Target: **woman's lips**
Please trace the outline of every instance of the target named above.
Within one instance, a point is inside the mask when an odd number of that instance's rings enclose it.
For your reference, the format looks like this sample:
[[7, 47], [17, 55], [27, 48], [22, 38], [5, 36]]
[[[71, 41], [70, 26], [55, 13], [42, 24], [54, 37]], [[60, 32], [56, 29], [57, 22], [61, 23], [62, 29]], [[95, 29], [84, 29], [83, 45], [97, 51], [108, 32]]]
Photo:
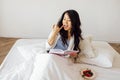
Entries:
[[63, 27], [68, 27], [68, 25], [63, 25]]

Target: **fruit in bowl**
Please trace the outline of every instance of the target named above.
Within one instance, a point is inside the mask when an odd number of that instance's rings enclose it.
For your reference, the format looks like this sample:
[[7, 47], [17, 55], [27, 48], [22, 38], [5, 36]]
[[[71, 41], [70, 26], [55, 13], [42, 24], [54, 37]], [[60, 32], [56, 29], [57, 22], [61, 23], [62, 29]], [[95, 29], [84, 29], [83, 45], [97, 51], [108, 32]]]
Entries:
[[80, 71], [80, 72], [83, 78], [89, 80], [91, 80], [95, 78], [95, 72], [93, 70], [86, 68], [85, 68]]

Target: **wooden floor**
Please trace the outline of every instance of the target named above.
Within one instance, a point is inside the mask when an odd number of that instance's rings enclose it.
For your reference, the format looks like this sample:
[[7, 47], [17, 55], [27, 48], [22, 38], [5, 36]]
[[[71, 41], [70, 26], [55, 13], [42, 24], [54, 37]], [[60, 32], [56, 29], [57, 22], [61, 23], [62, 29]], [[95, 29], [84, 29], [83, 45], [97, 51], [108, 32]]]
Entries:
[[18, 38], [6, 38], [0, 37], [0, 64], [1, 64], [3, 60], [13, 45], [17, 39]]
[[[1, 64], [7, 54], [13, 45], [16, 41], [17, 40], [19, 39], [15, 38], [6, 38], [0, 37], [0, 64]], [[109, 43], [116, 51], [120, 53], [120, 43]]]

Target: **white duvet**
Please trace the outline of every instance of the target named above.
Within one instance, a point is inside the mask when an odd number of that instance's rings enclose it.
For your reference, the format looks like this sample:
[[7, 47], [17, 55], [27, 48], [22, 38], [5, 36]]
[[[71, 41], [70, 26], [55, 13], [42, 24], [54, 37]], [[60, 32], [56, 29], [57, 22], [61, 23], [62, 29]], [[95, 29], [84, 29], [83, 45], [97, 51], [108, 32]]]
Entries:
[[[22, 40], [18, 40], [14, 46], [12, 48], [1, 65], [0, 68], [0, 80], [84, 80], [81, 76], [80, 74], [80, 70], [84, 68], [89, 68], [94, 70], [96, 74], [96, 76], [95, 80], [119, 80], [120, 78], [120, 62], [119, 64], [120, 59], [120, 55], [116, 53], [116, 56], [114, 61], [113, 66], [112, 68], [104, 68], [96, 66], [85, 64], [75, 64], [71, 62], [70, 61], [69, 59], [61, 57], [56, 55], [48, 54], [44, 51], [44, 45], [45, 39], [20, 39]], [[20, 48], [20, 46], [29, 46], [27, 47], [26, 47]], [[26, 50], [21, 50], [24, 49]], [[97, 45], [97, 42], [96, 43]]]

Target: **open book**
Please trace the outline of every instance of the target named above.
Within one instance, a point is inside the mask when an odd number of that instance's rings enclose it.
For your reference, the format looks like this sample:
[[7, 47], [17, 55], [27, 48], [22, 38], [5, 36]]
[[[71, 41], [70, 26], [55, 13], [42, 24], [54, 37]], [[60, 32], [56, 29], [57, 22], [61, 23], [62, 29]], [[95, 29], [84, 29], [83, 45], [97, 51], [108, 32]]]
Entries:
[[77, 54], [79, 51], [73, 50], [67, 50], [55, 49], [50, 49], [49, 53], [54, 54], [56, 54], [62, 56], [69, 55], [75, 53]]

